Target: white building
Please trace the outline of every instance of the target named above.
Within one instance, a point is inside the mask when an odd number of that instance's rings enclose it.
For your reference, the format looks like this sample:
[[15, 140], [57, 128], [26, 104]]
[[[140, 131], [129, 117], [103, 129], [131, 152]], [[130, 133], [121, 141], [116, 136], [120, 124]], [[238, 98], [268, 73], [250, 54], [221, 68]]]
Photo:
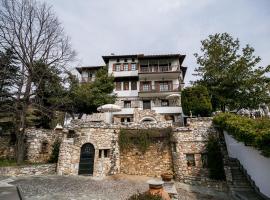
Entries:
[[[108, 68], [108, 73], [114, 76], [115, 87], [114, 92], [117, 96], [116, 104], [121, 105], [122, 111], [113, 113], [115, 121], [128, 122], [132, 122], [133, 120], [135, 109], [140, 110], [151, 110], [159, 114], [161, 114], [164, 120], [169, 120], [175, 122], [181, 121], [182, 111], [180, 97], [180, 92], [184, 82], [185, 73], [187, 68], [182, 66], [185, 56], [185, 55], [176, 54], [154, 55], [148, 55], [141, 54], [137, 55], [115, 55], [103, 56], [103, 59]], [[82, 67], [77, 69], [81, 75], [83, 82], [88, 81], [93, 81], [95, 77], [95, 71], [103, 66], [92, 66], [88, 67]], [[153, 119], [144, 119], [148, 121]]]

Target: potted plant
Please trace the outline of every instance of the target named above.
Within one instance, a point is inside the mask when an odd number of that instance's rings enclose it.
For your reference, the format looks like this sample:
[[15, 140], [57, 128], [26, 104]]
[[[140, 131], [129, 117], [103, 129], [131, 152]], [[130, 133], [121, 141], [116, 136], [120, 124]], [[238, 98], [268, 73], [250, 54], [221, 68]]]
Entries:
[[162, 180], [168, 182], [172, 180], [173, 178], [173, 173], [171, 172], [166, 172], [161, 174]]

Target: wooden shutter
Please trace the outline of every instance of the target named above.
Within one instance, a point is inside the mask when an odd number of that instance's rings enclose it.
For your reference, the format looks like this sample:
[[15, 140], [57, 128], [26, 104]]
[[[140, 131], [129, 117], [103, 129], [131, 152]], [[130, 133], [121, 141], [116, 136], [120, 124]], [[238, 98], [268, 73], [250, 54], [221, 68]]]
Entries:
[[129, 63], [128, 66], [128, 71], [131, 71], [131, 63]]
[[120, 64], [121, 71], [125, 70], [124, 69], [124, 65], [122, 64]]
[[116, 69], [116, 64], [113, 64], [112, 72], [113, 71], [117, 70]]
[[160, 91], [160, 86], [159, 81], [155, 81], [155, 91]]

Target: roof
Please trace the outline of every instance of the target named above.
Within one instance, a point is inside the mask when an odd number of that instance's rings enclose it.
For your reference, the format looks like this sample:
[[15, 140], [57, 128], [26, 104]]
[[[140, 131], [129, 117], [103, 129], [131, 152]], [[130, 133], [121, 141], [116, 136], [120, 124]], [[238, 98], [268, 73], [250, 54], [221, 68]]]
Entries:
[[177, 54], [162, 54], [152, 55], [136, 54], [132, 54], [130, 55], [116, 55], [102, 56], [103, 59], [106, 64], [107, 64], [109, 60], [115, 58], [113, 59], [124, 58], [130, 58], [147, 59], [154, 59], [161, 58], [159, 59], [168, 58], [179, 58], [181, 65], [185, 57], [185, 55]]
[[88, 66], [76, 67], [76, 70], [81, 74], [83, 70], [92, 69], [98, 69], [104, 67], [103, 65], [99, 66]]

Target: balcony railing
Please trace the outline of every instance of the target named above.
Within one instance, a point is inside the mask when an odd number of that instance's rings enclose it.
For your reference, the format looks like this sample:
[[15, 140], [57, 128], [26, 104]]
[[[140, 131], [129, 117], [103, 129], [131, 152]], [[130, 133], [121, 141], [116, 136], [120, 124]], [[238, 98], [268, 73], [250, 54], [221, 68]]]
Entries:
[[140, 87], [140, 92], [176, 92], [180, 90], [179, 88], [179, 84], [158, 85], [152, 85], [142, 84]]
[[139, 69], [139, 73], [151, 73], [155, 72], [153, 73], [169, 72], [179, 72], [180, 70], [180, 66], [178, 65], [173, 65], [169, 66], [140, 66]]
[[96, 79], [93, 77], [81, 77], [81, 83], [85, 83], [94, 81]]

